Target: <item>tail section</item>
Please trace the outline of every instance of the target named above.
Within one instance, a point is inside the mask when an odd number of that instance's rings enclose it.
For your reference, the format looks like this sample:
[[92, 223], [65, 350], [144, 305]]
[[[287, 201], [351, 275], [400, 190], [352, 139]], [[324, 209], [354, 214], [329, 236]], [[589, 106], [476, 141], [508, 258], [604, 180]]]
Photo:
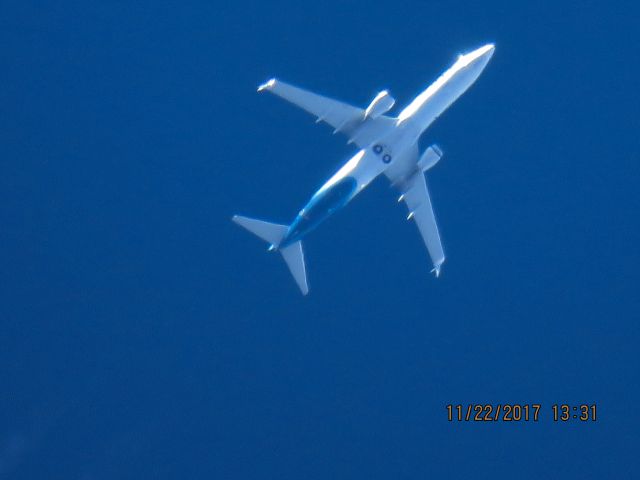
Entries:
[[284, 225], [276, 224], [237, 215], [232, 216], [233, 221], [260, 238], [270, 243], [275, 248], [277, 248], [280, 242], [286, 233], [288, 227]]
[[306, 277], [306, 271], [302, 246], [300, 240], [281, 249], [278, 247], [285, 236], [288, 229], [287, 225], [276, 224], [241, 216], [236, 215], [232, 217], [233, 221], [252, 233], [271, 244], [269, 250], [279, 250], [283, 257], [290, 271], [303, 294], [306, 295], [309, 290]]
[[303, 294], [306, 295], [309, 290], [306, 277], [306, 271], [304, 259], [304, 255], [301, 241], [298, 241], [280, 250], [281, 253], [290, 271]]

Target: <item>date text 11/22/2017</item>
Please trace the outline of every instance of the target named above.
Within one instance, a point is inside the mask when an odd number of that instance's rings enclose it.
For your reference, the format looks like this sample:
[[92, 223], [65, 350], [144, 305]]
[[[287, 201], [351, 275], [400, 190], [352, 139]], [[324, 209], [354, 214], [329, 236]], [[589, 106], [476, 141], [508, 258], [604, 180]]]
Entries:
[[[542, 409], [542, 404], [476, 404], [458, 405], [448, 404], [446, 408], [448, 421], [500, 422], [527, 421], [537, 422], [541, 417], [540, 413]], [[596, 404], [580, 404], [576, 405], [566, 404], [552, 404], [551, 409], [551, 417], [554, 422], [565, 422], [573, 420], [579, 422], [596, 421], [597, 417], [596, 410]]]

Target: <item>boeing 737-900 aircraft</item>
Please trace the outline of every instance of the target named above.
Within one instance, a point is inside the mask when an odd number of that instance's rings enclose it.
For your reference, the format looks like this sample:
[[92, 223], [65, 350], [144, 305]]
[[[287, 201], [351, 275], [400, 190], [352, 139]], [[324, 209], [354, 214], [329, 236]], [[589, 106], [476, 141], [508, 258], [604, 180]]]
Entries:
[[323, 121], [335, 128], [334, 133], [345, 133], [360, 150], [335, 173], [312, 197], [289, 226], [267, 222], [237, 215], [232, 220], [270, 244], [269, 250], [280, 252], [303, 294], [309, 292], [301, 240], [329, 216], [343, 207], [380, 174], [384, 174], [401, 193], [398, 201], [404, 201], [409, 209], [408, 219], [414, 219], [428, 250], [437, 278], [445, 258], [424, 174], [439, 161], [443, 154], [436, 145], [429, 146], [421, 156], [418, 150], [418, 139], [435, 119], [475, 82], [493, 55], [494, 45], [488, 44], [465, 55], [460, 55], [457, 61], [395, 117], [385, 115], [393, 106], [395, 101], [386, 90], [379, 93], [365, 110], [299, 88], [272, 78], [258, 88], [259, 92], [268, 91], [300, 107], [317, 117], [317, 122]]

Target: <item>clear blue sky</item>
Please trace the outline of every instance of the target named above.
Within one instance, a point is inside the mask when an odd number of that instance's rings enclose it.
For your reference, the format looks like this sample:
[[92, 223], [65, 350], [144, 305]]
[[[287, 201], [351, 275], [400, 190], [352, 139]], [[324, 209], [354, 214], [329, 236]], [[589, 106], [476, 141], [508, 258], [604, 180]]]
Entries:
[[[69, 1], [56, 4], [25, 1], [5, 1], [1, 18], [0, 160], [0, 479], [196, 479], [639, 478], [639, 389], [640, 178], [639, 7], [630, 2], [362, 2], [127, 2]], [[424, 145], [437, 141], [446, 154], [428, 178], [448, 258], [438, 281], [429, 274], [429, 259], [416, 230], [382, 179], [310, 236], [305, 246], [312, 294], [302, 298], [280, 259], [265, 252], [265, 245], [229, 221], [234, 212], [288, 223], [312, 193], [355, 151], [306, 114], [270, 96], [255, 94], [255, 86], [273, 75], [363, 107], [384, 87], [403, 105], [438, 76], [459, 54], [493, 41], [497, 52], [478, 82], [425, 134]], [[445, 416], [448, 403], [541, 403], [538, 423], [450, 423]], [[598, 421], [557, 423], [550, 418], [553, 403], [597, 403]]]

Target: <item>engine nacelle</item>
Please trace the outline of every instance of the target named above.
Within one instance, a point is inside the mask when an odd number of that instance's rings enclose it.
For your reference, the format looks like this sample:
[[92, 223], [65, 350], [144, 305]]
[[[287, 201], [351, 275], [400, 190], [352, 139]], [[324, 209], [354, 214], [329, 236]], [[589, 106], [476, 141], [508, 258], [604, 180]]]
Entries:
[[418, 162], [418, 168], [425, 172], [434, 166], [441, 158], [443, 154], [439, 147], [435, 144], [427, 148], [427, 150], [423, 153]]
[[374, 119], [385, 113], [391, 109], [395, 103], [395, 99], [389, 95], [388, 91], [384, 90], [377, 94], [365, 111], [365, 119], [369, 118]]

